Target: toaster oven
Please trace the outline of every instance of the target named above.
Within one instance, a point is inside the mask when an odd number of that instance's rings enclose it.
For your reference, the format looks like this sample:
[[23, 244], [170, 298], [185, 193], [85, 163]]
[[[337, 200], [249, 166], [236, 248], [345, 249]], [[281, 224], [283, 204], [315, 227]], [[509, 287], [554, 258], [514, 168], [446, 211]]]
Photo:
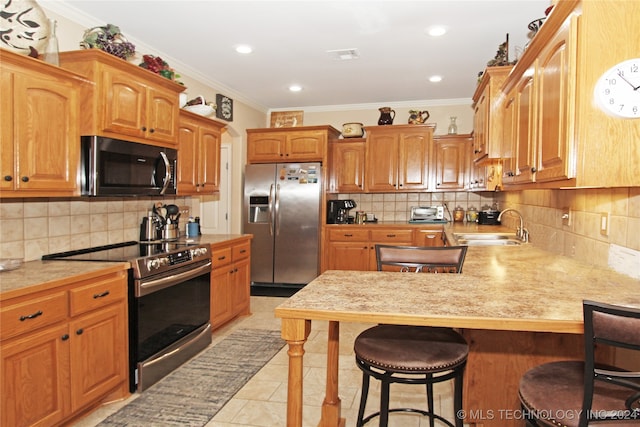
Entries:
[[444, 222], [444, 206], [419, 207], [413, 206], [415, 207], [411, 207], [410, 222]]

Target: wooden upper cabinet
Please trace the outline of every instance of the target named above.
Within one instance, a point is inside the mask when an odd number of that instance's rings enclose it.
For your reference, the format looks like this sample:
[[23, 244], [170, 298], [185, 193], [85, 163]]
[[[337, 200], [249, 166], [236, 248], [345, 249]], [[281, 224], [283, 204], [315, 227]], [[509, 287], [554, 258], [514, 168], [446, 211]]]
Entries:
[[366, 182], [365, 190], [369, 192], [387, 192], [425, 190], [429, 189], [430, 175], [430, 169], [433, 162], [431, 154], [433, 138], [433, 127], [425, 125], [396, 125], [394, 126], [379, 126], [367, 127], [366, 154], [366, 166], [365, 170]]
[[352, 138], [344, 140], [342, 139], [335, 140], [330, 143], [331, 156], [330, 165], [330, 173], [329, 192], [342, 193], [355, 193], [364, 191], [365, 167], [365, 140], [361, 138]]
[[479, 83], [473, 96], [474, 106], [474, 119], [473, 152], [475, 161], [483, 161], [487, 159], [496, 159], [500, 157], [500, 148], [502, 133], [500, 111], [498, 100], [500, 96], [500, 89], [513, 67], [509, 66], [500, 66], [498, 67], [488, 67], [485, 71]]
[[507, 176], [508, 171], [505, 167], [505, 185], [517, 185], [523, 188], [597, 187], [628, 187], [640, 185], [638, 138], [640, 134], [640, 119], [620, 119], [604, 113], [594, 99], [594, 88], [603, 73], [618, 63], [638, 56], [636, 40], [640, 40], [640, 28], [634, 20], [640, 13], [640, 3], [602, 0], [597, 2], [576, 0], [558, 2], [517, 63], [502, 88], [506, 100], [513, 100], [514, 104], [512, 132], [515, 137], [515, 153], [503, 152], [503, 157], [517, 159], [512, 178]]
[[247, 163], [301, 162], [326, 161], [328, 143], [329, 139], [337, 138], [340, 132], [329, 126], [308, 126], [310, 127], [289, 128], [247, 129]]
[[576, 77], [575, 64], [577, 52], [577, 18], [568, 18], [567, 23], [560, 30], [548, 43], [546, 47], [539, 56], [536, 78], [538, 79], [538, 108], [536, 145], [537, 151], [535, 181], [545, 181], [571, 178], [575, 176], [575, 167], [574, 150], [570, 149], [570, 136], [573, 131], [573, 123], [572, 116], [575, 104], [575, 89]]
[[512, 89], [509, 93], [505, 94], [501, 103], [503, 122], [503, 134], [501, 147], [502, 171], [502, 183], [512, 183], [515, 176], [516, 160], [515, 161], [516, 151], [516, 122], [517, 118], [516, 114], [515, 89]]
[[179, 128], [178, 165], [177, 190], [179, 195], [212, 194], [219, 191], [221, 139], [221, 130], [225, 125], [210, 119], [185, 111], [181, 110]]
[[91, 84], [80, 76], [31, 58], [0, 49], [1, 99], [0, 160], [2, 197], [18, 197], [69, 196], [78, 195], [77, 179], [80, 153], [80, 89]]
[[80, 50], [60, 53], [60, 66], [82, 75], [95, 83], [94, 87], [83, 92], [83, 103], [86, 107], [81, 125], [82, 135], [98, 135], [163, 146], [175, 146], [178, 142], [179, 93], [183, 91], [185, 87], [142, 68], [97, 49]]
[[465, 185], [466, 163], [466, 154], [471, 146], [473, 140], [472, 135], [446, 135], [434, 137], [435, 169], [435, 189], [445, 191], [460, 190], [464, 189]]

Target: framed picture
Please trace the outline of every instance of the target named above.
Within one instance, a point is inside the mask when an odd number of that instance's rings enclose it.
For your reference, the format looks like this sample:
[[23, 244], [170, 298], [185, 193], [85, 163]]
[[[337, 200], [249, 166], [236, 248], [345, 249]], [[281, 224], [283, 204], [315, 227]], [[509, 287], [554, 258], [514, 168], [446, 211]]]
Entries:
[[230, 98], [221, 94], [216, 94], [216, 117], [230, 122], [233, 121], [233, 100]]
[[303, 119], [304, 111], [281, 111], [279, 112], [271, 112], [270, 127], [274, 128], [287, 127], [297, 127], [303, 125]]

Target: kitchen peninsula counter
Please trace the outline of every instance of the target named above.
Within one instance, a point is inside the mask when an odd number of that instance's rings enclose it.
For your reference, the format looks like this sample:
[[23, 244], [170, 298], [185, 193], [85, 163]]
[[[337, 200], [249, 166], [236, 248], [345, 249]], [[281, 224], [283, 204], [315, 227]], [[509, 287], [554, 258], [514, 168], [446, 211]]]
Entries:
[[476, 414], [495, 414], [495, 419], [466, 419], [474, 425], [523, 426], [522, 420], [498, 418], [499, 411], [518, 410], [517, 384], [521, 375], [530, 367], [550, 360], [582, 358], [582, 300], [587, 299], [640, 308], [640, 281], [607, 269], [592, 266], [536, 248], [528, 244], [515, 247], [485, 246], [469, 247], [462, 275], [444, 274], [433, 275], [383, 272], [327, 271], [275, 309], [276, 316], [282, 318], [282, 335], [289, 343], [289, 377], [288, 426], [300, 426], [302, 395], [297, 383], [301, 383], [303, 346], [313, 320], [329, 320], [327, 387], [320, 426], [341, 426], [339, 400], [337, 393], [339, 322], [384, 323], [460, 327], [471, 348], [465, 380], [465, 410], [478, 410]]

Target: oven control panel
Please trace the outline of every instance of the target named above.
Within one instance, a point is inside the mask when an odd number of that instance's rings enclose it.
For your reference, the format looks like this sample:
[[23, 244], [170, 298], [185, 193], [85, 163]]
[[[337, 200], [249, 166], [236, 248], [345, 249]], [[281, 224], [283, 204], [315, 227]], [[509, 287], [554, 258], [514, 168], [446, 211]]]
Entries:
[[134, 268], [135, 276], [139, 278], [171, 270], [171, 269], [210, 258], [210, 251], [207, 245], [186, 247], [161, 254], [140, 258], [134, 264]]

